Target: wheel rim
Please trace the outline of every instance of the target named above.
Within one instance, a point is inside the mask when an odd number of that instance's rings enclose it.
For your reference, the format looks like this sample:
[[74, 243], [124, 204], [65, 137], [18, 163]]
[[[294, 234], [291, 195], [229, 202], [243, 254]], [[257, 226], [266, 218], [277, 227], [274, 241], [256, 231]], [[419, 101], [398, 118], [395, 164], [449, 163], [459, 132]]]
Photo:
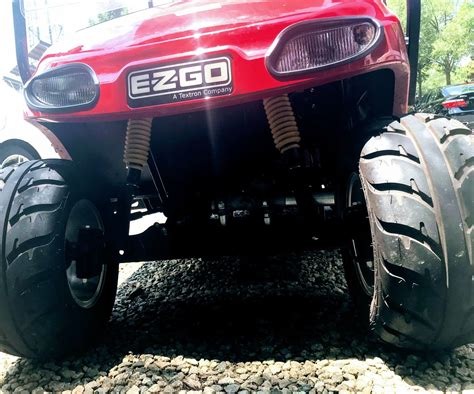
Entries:
[[364, 194], [359, 176], [353, 172], [350, 177], [347, 190], [347, 195], [346, 206], [349, 210], [350, 214], [350, 229], [351, 253], [356, 272], [357, 278], [364, 292], [367, 296], [372, 297], [374, 292], [374, 285], [375, 277], [372, 242], [370, 228]]
[[[80, 307], [88, 309], [93, 307], [98, 302], [104, 286], [107, 269], [106, 265], [102, 264], [99, 274], [90, 278], [86, 279], [79, 278], [77, 273], [78, 261], [73, 257], [66, 257], [67, 268], [66, 273], [69, 289], [72, 296], [75, 301]], [[89, 229], [99, 229], [104, 232], [104, 227], [102, 221], [98, 212], [94, 205], [88, 200], [81, 200], [75, 204], [70, 213], [66, 227], [66, 234], [65, 241], [67, 250], [70, 245], [78, 245], [79, 241], [79, 231], [84, 228]], [[98, 249], [97, 253], [101, 253]]]
[[23, 155], [19, 154], [15, 154], [7, 157], [0, 163], [0, 169], [2, 169], [8, 167], [17, 166], [24, 162], [29, 161], [29, 160], [30, 159]]

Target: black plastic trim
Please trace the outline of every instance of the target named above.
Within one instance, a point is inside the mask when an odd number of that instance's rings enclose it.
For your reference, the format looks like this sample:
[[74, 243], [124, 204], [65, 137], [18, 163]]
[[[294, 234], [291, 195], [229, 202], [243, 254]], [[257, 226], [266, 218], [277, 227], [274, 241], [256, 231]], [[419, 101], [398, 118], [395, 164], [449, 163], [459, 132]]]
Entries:
[[[65, 65], [61, 65], [35, 76], [25, 85], [24, 94], [27, 104], [31, 109], [46, 113], [61, 113], [76, 112], [93, 108], [98, 102], [100, 95], [100, 83], [95, 73], [91, 67], [83, 63], [72, 63]], [[90, 75], [95, 87], [95, 95], [93, 100], [83, 104], [63, 106], [61, 107], [49, 106], [42, 103], [35, 97], [31, 89], [32, 84], [37, 80], [64, 75], [74, 72], [75, 71], [85, 72]]]
[[12, 0], [12, 9], [14, 29], [15, 39], [15, 43], [16, 57], [19, 73], [24, 85], [31, 76], [31, 72], [29, 62], [28, 45], [27, 41], [26, 24], [25, 18], [22, 12], [21, 0]]
[[409, 105], [415, 105], [417, 84], [419, 55], [420, 23], [421, 25], [421, 0], [407, 0], [407, 23], [408, 51], [408, 55], [410, 63], [410, 74], [409, 97]]
[[[272, 76], [280, 80], [290, 79], [299, 76], [313, 73], [313, 72], [344, 65], [367, 56], [370, 52], [378, 46], [384, 37], [384, 31], [382, 25], [376, 20], [370, 17], [364, 17], [353, 16], [349, 17], [327, 18], [299, 22], [284, 29], [277, 37], [268, 51], [266, 56], [265, 63], [267, 68]], [[321, 28], [332, 27], [337, 27], [362, 23], [367, 22], [373, 24], [376, 28], [376, 36], [371, 45], [360, 53], [356, 55], [331, 64], [310, 68], [303, 70], [284, 72], [277, 71], [274, 66], [283, 49], [288, 41], [299, 34], [313, 31], [316, 32]]]

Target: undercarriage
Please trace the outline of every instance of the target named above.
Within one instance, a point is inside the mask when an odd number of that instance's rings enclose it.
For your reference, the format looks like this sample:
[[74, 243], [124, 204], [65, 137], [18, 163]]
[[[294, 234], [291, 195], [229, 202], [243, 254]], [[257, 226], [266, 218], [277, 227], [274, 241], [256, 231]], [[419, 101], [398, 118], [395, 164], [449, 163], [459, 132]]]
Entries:
[[[388, 69], [291, 94], [275, 104], [276, 128], [281, 124], [291, 126], [283, 131], [283, 146], [272, 136], [271, 121], [261, 101], [209, 111], [155, 119], [147, 123], [135, 121], [138, 128], [137, 142], [139, 149], [144, 138], [150, 137], [149, 148], [137, 154], [143, 164], [128, 169], [128, 178], [122, 159], [124, 142], [128, 137], [125, 157], [132, 150], [126, 122], [47, 124], [67, 149], [80, 171], [92, 175], [90, 182], [96, 181], [105, 201], [112, 201], [110, 210], [117, 211], [120, 201], [127, 201], [129, 192], [142, 208], [131, 213], [131, 220], [160, 211], [167, 217], [166, 224], [154, 226], [142, 235], [132, 237], [120, 256], [121, 261], [138, 261], [187, 256], [247, 253], [260, 248], [293, 248], [297, 246], [314, 247], [316, 241], [328, 236], [330, 228], [336, 228], [342, 214], [336, 207], [335, 198], [341, 179], [356, 168], [359, 153], [363, 143], [392, 120], [393, 74]], [[83, 143], [93, 134], [94, 144]], [[284, 141], [286, 132], [290, 134], [288, 143]]]

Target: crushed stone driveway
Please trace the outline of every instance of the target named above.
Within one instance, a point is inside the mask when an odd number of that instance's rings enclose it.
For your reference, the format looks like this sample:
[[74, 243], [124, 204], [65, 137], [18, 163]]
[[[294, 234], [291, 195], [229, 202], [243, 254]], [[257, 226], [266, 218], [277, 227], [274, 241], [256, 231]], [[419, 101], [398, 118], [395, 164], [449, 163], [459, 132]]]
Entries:
[[456, 392], [474, 393], [474, 345], [464, 346], [450, 353], [428, 354], [409, 354], [381, 344], [374, 340], [354, 315], [343, 277], [341, 260], [337, 251], [323, 251], [263, 258], [188, 259], [141, 265], [124, 265], [121, 269], [121, 283], [111, 322], [97, 345], [82, 354], [61, 362], [39, 363], [0, 354], [0, 392], [41, 393], [45, 392], [90, 393], [122, 392], [133, 394], [149, 392], [213, 392], [236, 393], [352, 392], [363, 393]]

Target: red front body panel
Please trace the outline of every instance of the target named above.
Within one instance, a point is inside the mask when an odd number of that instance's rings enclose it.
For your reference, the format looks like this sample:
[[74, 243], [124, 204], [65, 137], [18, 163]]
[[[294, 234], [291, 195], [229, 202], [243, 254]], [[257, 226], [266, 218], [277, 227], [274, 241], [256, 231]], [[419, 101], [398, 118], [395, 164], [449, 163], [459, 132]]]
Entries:
[[[395, 92], [393, 112], [397, 116], [407, 111], [409, 68], [403, 34], [398, 20], [380, 0], [280, 0], [245, 0], [198, 1], [182, 0], [165, 7], [158, 7], [126, 16], [80, 32], [53, 47], [45, 54], [38, 67], [37, 74], [60, 65], [77, 62], [89, 65], [96, 72], [100, 85], [100, 98], [94, 108], [85, 111], [70, 113], [46, 114], [28, 110], [27, 117], [55, 121], [91, 121], [164, 116], [238, 104], [280, 94], [293, 92], [380, 69], [391, 69], [395, 75]], [[282, 81], [272, 76], [266, 68], [265, 61], [269, 49], [281, 31], [289, 26], [302, 21], [355, 16], [367, 16], [376, 19], [384, 29], [383, 39], [375, 49], [365, 57], [347, 64]], [[229, 56], [232, 62], [233, 91], [230, 95], [136, 108], [131, 108], [127, 102], [127, 76], [131, 71], [217, 56]]]

